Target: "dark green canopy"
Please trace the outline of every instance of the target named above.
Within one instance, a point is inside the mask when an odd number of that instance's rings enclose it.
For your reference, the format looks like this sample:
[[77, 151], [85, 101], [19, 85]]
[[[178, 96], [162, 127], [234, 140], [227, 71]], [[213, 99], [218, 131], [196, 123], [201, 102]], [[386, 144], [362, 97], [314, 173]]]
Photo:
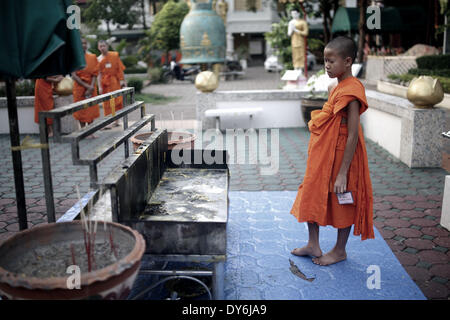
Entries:
[[[82, 48], [79, 30], [68, 27], [67, 21], [70, 16], [67, 12], [68, 7], [72, 5], [72, 0], [0, 0], [0, 78], [5, 80], [7, 96], [11, 146], [14, 174], [18, 218], [20, 231], [27, 228], [26, 206], [21, 154], [20, 147], [20, 140], [15, 91], [15, 80], [19, 78], [43, 78], [47, 76], [60, 74], [66, 75], [85, 66], [84, 52]], [[51, 183], [51, 172], [44, 167], [44, 177], [47, 208], [53, 208], [47, 212], [49, 222], [55, 222], [53, 198]], [[47, 129], [44, 124], [45, 132], [41, 132], [41, 141], [48, 145]], [[49, 160], [49, 150], [44, 148], [40, 152]]]
[[67, 28], [67, 20], [69, 16], [67, 9], [73, 2], [69, 0], [1, 0], [0, 5], [0, 41], [1, 45], [0, 58], [0, 75], [4, 77], [23, 78], [36, 78], [59, 74], [67, 74], [85, 66], [84, 54], [82, 48], [79, 30]]
[[[416, 29], [421, 26], [423, 26], [426, 20], [423, 10], [419, 7], [385, 7], [380, 9], [381, 15], [380, 30], [372, 30], [375, 32], [401, 32]], [[341, 32], [358, 32], [359, 14], [359, 8], [352, 8], [340, 7], [337, 11], [333, 19], [332, 29], [332, 33]], [[369, 14], [366, 14], [366, 19], [370, 17], [373, 13]]]

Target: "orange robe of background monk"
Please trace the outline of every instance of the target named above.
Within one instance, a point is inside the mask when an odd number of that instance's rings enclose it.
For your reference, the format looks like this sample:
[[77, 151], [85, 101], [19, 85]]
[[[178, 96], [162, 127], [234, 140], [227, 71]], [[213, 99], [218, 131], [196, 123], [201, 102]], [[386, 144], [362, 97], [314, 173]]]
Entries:
[[308, 155], [307, 166], [303, 182], [299, 187], [298, 192], [290, 213], [294, 215], [299, 222], [315, 222], [321, 226], [331, 225], [337, 228], [344, 228], [354, 225], [354, 235], [361, 235], [362, 240], [374, 238], [373, 225], [373, 204], [372, 187], [369, 172], [366, 149], [361, 124], [358, 129], [358, 140], [355, 152], [347, 174], [348, 190], [352, 192], [354, 204], [339, 205], [337, 197], [333, 190], [333, 185], [341, 166], [347, 139], [347, 124], [341, 124], [342, 117], [347, 117], [347, 112], [343, 109], [352, 101], [356, 99], [360, 102], [360, 114], [367, 110], [368, 106], [363, 85], [356, 77], [350, 77], [339, 83], [331, 92], [327, 101], [321, 110], [314, 110], [311, 115], [311, 120], [308, 124], [311, 134], [308, 149]]
[[[99, 68], [99, 64], [96, 55], [91, 53], [85, 52], [85, 56], [86, 66], [85, 68], [74, 73], [83, 81], [88, 84], [91, 84], [93, 78], [98, 76]], [[73, 114], [74, 118], [84, 123], [91, 123], [92, 121], [100, 116], [99, 105], [95, 105], [85, 109], [78, 111]], [[75, 81], [74, 80], [73, 91], [73, 101], [76, 102], [81, 101], [87, 98], [86, 93], [87, 89]], [[92, 93], [92, 97], [95, 97], [97, 94], [97, 86], [94, 84], [95, 87]]]
[[[34, 106], [35, 104], [34, 113], [34, 122], [39, 123], [38, 113], [42, 111], [48, 111], [54, 109], [53, 90], [53, 86], [52, 82], [48, 81], [45, 79], [36, 79], [35, 86], [35, 95]], [[47, 124], [50, 125], [54, 122], [49, 117], [47, 120]]]
[[[120, 59], [118, 52], [108, 51], [106, 55], [101, 55], [99, 58], [99, 68], [102, 93], [106, 93], [121, 89], [121, 85], [120, 82], [124, 80], [124, 73], [125, 67]], [[119, 110], [123, 108], [123, 97], [115, 98], [115, 111]], [[104, 110], [104, 114], [108, 115], [112, 113], [111, 107], [109, 101], [105, 101], [103, 104]]]

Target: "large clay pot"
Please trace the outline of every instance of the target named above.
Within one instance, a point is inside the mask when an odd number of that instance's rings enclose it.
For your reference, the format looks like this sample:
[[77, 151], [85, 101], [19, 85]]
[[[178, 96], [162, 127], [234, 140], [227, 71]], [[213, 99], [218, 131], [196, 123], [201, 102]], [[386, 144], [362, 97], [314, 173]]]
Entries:
[[[142, 256], [145, 250], [145, 242], [142, 236], [136, 231], [126, 226], [116, 223], [106, 222], [106, 233], [102, 222], [98, 224], [95, 240], [96, 245], [94, 266], [89, 273], [86, 266], [86, 251], [81, 250], [84, 246], [84, 236], [81, 221], [66, 222], [46, 224], [22, 231], [17, 233], [0, 245], [0, 295], [4, 299], [124, 299], [128, 297], [139, 270]], [[68, 278], [73, 276], [73, 271], [67, 272], [70, 265], [80, 266], [80, 287], [70, 289]], [[110, 234], [114, 245], [108, 250], [110, 243]], [[116, 261], [110, 263], [108, 257]], [[117, 258], [112, 256], [113, 251]]]
[[[194, 142], [196, 138], [195, 134], [185, 131], [168, 131], [168, 150], [172, 150], [176, 146], [179, 148], [190, 149], [194, 149]], [[145, 133], [138, 134], [129, 139], [132, 141], [134, 150], [135, 152], [141, 144], [153, 134], [153, 132], [147, 132]]]
[[307, 128], [308, 128], [308, 123], [311, 119], [311, 112], [315, 110], [321, 110], [323, 106], [327, 100], [325, 99], [302, 99], [301, 102], [301, 108], [303, 116], [303, 118]]

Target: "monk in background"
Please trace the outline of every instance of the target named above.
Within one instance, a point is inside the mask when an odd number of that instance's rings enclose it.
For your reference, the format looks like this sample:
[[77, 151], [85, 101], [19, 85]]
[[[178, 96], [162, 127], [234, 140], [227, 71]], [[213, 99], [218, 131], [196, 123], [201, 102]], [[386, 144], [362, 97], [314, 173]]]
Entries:
[[[120, 59], [118, 52], [108, 51], [109, 47], [106, 41], [100, 40], [98, 43], [98, 48], [101, 54], [98, 58], [99, 63], [100, 83], [100, 94], [111, 92], [126, 87], [126, 83], [124, 79], [124, 73], [125, 67]], [[111, 114], [112, 110], [110, 105], [110, 101], [103, 102], [104, 114], [105, 116]], [[123, 97], [115, 98], [115, 111], [119, 110], [123, 108]], [[118, 120], [116, 120], [113, 126], [119, 126]]]
[[[48, 111], [54, 109], [53, 90], [53, 86], [58, 84], [64, 77], [61, 75], [57, 75], [55, 76], [51, 76], [44, 78], [36, 79], [35, 86], [34, 114], [34, 119], [35, 123], [39, 124], [39, 118], [38, 113], [42, 111]], [[47, 119], [47, 123], [48, 137], [53, 137], [53, 129], [52, 125], [53, 123], [53, 119]]]
[[[87, 52], [87, 47], [88, 47], [86, 39], [82, 39], [82, 45], [85, 55], [86, 67], [83, 69], [72, 73], [72, 78], [74, 79], [73, 92], [73, 101], [78, 102], [97, 95], [97, 88], [96, 83], [99, 70], [99, 66], [96, 55]], [[100, 116], [99, 105], [95, 105], [82, 110], [78, 111], [73, 114], [74, 118], [80, 122], [81, 127], [91, 123]]]
[[[326, 71], [331, 78], [337, 78], [338, 84], [329, 89], [329, 97], [322, 109], [313, 111], [308, 125], [311, 133], [308, 149], [308, 157], [306, 170], [303, 182], [299, 187], [297, 195], [290, 213], [296, 217], [299, 222], [307, 222], [309, 233], [309, 239], [307, 245], [301, 248], [295, 248], [291, 253], [300, 256], [313, 256], [313, 262], [319, 265], [329, 265], [346, 259], [346, 245], [352, 225], [354, 225], [354, 235], [361, 236], [361, 240], [374, 238], [373, 223], [373, 196], [365, 144], [359, 117], [368, 107], [364, 87], [358, 79], [352, 76], [351, 68], [356, 56], [357, 48], [352, 39], [345, 37], [337, 37], [328, 43], [324, 50], [324, 59]], [[337, 236], [337, 242], [331, 251], [323, 255], [319, 243], [319, 226], [331, 225], [338, 229]], [[346, 204], [339, 204], [338, 197], [347, 192], [351, 192], [353, 200]]]

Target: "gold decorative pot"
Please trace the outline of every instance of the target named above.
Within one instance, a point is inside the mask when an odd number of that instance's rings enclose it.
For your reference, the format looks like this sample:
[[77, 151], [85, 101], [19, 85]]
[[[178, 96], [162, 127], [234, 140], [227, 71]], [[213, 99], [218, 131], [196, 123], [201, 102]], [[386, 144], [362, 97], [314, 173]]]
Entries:
[[204, 71], [200, 73], [196, 77], [195, 81], [195, 85], [197, 89], [203, 92], [211, 92], [218, 88], [219, 83], [218, 78], [213, 72], [209, 71]]
[[433, 108], [433, 106], [441, 102], [444, 98], [444, 94], [442, 86], [439, 80], [428, 76], [420, 76], [413, 79], [410, 84], [407, 93], [407, 97], [409, 101], [413, 103], [416, 108]]

